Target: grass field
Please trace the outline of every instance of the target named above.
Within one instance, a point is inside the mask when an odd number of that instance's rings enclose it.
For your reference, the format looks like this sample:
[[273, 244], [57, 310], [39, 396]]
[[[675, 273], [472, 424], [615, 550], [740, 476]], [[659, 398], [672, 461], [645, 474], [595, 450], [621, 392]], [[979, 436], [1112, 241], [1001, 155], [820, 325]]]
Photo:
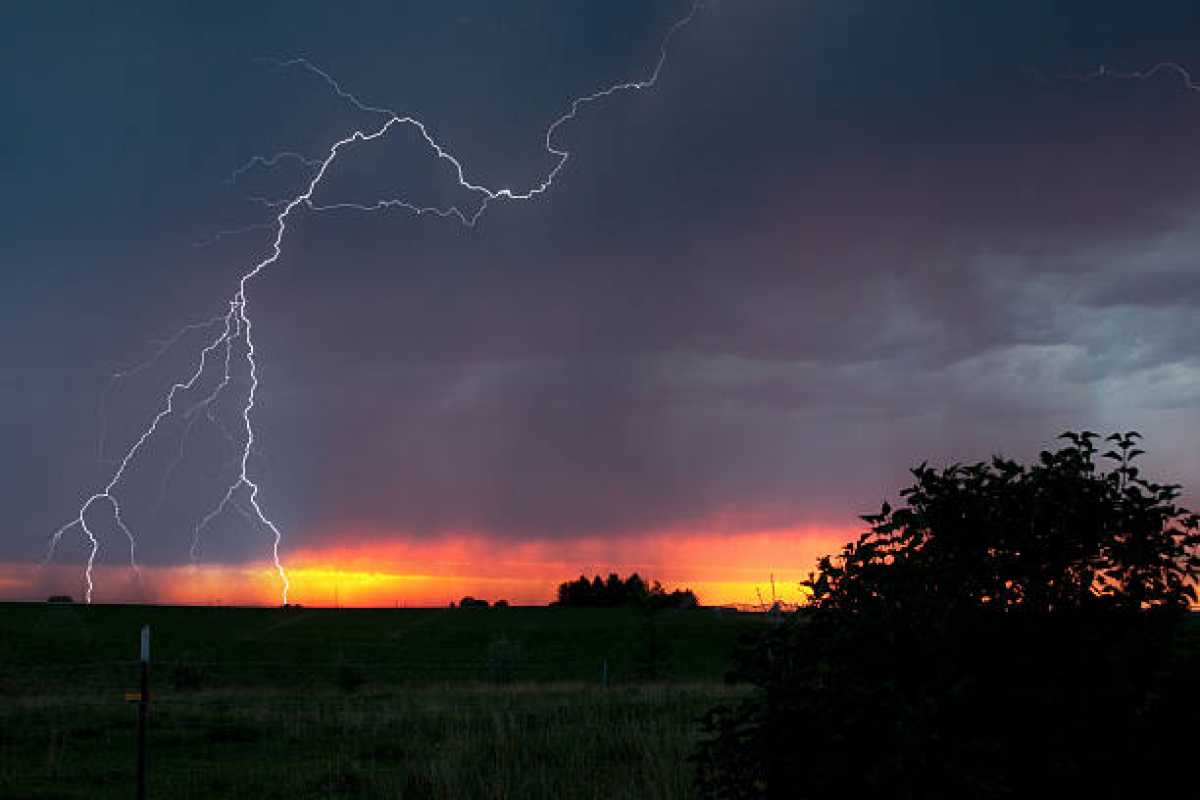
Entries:
[[122, 694], [136, 688], [137, 637], [142, 623], [152, 627], [151, 797], [186, 798], [288, 797], [689, 798], [692, 771], [686, 759], [699, 733], [697, 720], [706, 708], [740, 693], [721, 682], [738, 635], [767, 624], [763, 616], [702, 610], [647, 613], [632, 609], [344, 610], [67, 606], [0, 604], [0, 798], [128, 798], [132, 792], [135, 708]]

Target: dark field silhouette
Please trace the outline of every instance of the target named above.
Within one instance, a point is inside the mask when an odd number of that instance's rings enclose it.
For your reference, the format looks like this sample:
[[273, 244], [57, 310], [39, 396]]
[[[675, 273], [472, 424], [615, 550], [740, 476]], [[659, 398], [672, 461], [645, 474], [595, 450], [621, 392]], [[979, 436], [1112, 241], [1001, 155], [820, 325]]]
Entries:
[[0, 603], [0, 798], [132, 798], [136, 707], [124, 694], [137, 689], [138, 632], [143, 623], [153, 628], [152, 699], [149, 721], [149, 796], [177, 798], [298, 798], [595, 797], [689, 797], [693, 792], [693, 769], [687, 758], [700, 735], [699, 720], [709, 706], [745, 692], [721, 683], [739, 635], [767, 624], [762, 615], [666, 610], [651, 615], [639, 608], [350, 609], [93, 606]]

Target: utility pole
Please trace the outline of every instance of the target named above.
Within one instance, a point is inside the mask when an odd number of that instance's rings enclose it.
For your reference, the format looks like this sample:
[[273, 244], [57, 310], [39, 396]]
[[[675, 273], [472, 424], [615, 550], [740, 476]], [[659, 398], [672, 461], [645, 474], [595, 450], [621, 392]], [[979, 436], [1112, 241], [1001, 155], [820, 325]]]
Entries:
[[150, 646], [150, 625], [144, 625], [141, 630], [139, 668], [140, 666], [140, 694], [138, 702], [137, 747], [137, 800], [146, 800], [147, 762], [146, 743], [148, 712], [150, 699], [149, 678]]

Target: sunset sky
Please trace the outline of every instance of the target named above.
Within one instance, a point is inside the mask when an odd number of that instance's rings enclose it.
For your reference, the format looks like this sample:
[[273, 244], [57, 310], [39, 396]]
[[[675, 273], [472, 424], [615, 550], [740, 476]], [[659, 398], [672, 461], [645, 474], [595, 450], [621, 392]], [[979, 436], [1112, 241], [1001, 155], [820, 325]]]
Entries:
[[[723, 0], [706, 3], [673, 40], [657, 86], [588, 106], [557, 135], [573, 156], [548, 192], [527, 203], [495, 203], [473, 228], [427, 214], [296, 211], [280, 258], [249, 287], [261, 383], [253, 416], [257, 440], [249, 463], [301, 604], [441, 604], [466, 594], [535, 604], [581, 572], [637, 571], [716, 603], [753, 603], [772, 588], [789, 601], [815, 560], [861, 530], [857, 516], [898, 495], [914, 464], [1032, 456], [1064, 428], [1142, 431], [1151, 474], [1184, 484], [1190, 501], [1200, 480], [1200, 90], [1172, 68], [1138, 79], [1120, 76], [1168, 61], [1200, 73], [1200, 8], [1195, 3]], [[0, 600], [82, 593], [86, 539], [69, 530], [49, 566], [39, 567], [50, 536], [104, 485], [206, 343], [201, 330], [183, 335], [148, 368], [109, 378], [149, 360], [180, 327], [224, 313], [241, 275], [270, 251], [273, 200], [297, 195], [310, 175], [296, 159], [230, 176], [254, 155], [290, 151], [316, 157], [367, 120], [304, 69], [279, 69], [262, 58], [308, 57], [366, 102], [421, 117], [481, 184], [526, 187], [554, 166], [542, 136], [575, 97], [649, 73], [666, 29], [689, 10], [689, 1], [456, 0], [438, 3], [123, 3], [47, 2], [0, 10], [0, 233]], [[141, 577], [128, 568], [128, 547], [105, 507], [87, 517], [100, 538], [95, 601], [278, 602], [268, 534], [231, 509], [204, 531], [193, 561], [194, 528], [231, 484], [248, 381], [243, 369], [208, 417], [169, 416], [114, 491], [138, 543]], [[314, 198], [318, 204], [369, 203], [398, 194], [432, 206], [471, 201], [409, 130], [340, 157]]]

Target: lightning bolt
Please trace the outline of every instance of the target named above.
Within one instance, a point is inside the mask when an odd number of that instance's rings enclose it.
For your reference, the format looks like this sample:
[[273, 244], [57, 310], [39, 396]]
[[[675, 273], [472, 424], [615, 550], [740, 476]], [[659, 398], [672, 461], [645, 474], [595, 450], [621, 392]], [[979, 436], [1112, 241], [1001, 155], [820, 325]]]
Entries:
[[269, 157], [258, 155], [253, 156], [226, 179], [226, 183], [233, 184], [244, 174], [257, 167], [268, 168], [274, 167], [282, 161], [295, 160], [310, 168], [321, 167], [322, 159], [313, 158], [291, 151], [284, 151]]
[[1171, 75], [1180, 80], [1185, 89], [1194, 92], [1200, 92], [1200, 84], [1197, 84], [1189, 70], [1177, 62], [1163, 61], [1145, 69], [1140, 70], [1122, 71], [1112, 69], [1106, 65], [1100, 65], [1090, 72], [1081, 74], [1066, 74], [1060, 75], [1060, 79], [1084, 82], [1090, 82], [1104, 79], [1145, 81], [1165, 73]]
[[[268, 254], [243, 271], [225, 314], [185, 327], [160, 347], [149, 361], [113, 376], [109, 385], [147, 369], [191, 332], [219, 328], [200, 351], [192, 374], [171, 386], [160, 409], [118, 462], [107, 484], [84, 500], [75, 516], [52, 534], [44, 563], [48, 563], [65, 533], [78, 527], [89, 548], [84, 575], [87, 603], [91, 603], [94, 590], [94, 568], [101, 544], [87, 518], [97, 506], [109, 506], [113, 522], [128, 540], [130, 566], [137, 572], [136, 539], [124, 521], [118, 491], [130, 467], [168, 418], [178, 413], [181, 397], [198, 391], [215, 364], [220, 377], [208, 393], [182, 413], [189, 423], [181, 435], [180, 447], [192, 428], [190, 418], [201, 410], [211, 417], [211, 407], [233, 381], [235, 352], [239, 347], [248, 375], [249, 390], [241, 409], [242, 428], [235, 474], [216, 506], [203, 516], [194, 528], [191, 555], [197, 559], [202, 535], [211, 523], [232, 507], [252, 525], [270, 533], [272, 562], [281, 586], [281, 603], [289, 603], [290, 582], [279, 552], [284, 535], [260, 503], [260, 486], [251, 475], [250, 458], [257, 444], [253, 419], [261, 386], [249, 304], [251, 283], [282, 257], [289, 222], [295, 210], [302, 207], [313, 212], [348, 210], [370, 213], [398, 207], [416, 215], [430, 214], [455, 220], [472, 229], [494, 201], [530, 201], [547, 192], [570, 159], [572, 151], [556, 143], [556, 134], [586, 107], [619, 94], [644, 91], [655, 86], [668, 58], [669, 47], [677, 34], [694, 20], [706, 0], [695, 0], [686, 15], [676, 20], [661, 38], [658, 57], [646, 78], [616, 83], [572, 100], [563, 114], [553, 120], [543, 134], [544, 150], [555, 159], [549, 170], [522, 189], [494, 188], [470, 180], [461, 160], [433, 136], [425, 121], [362, 101], [307, 58], [268, 61], [279, 68], [300, 68], [320, 78], [335, 95], [356, 109], [382, 118], [377, 128], [356, 129], [329, 146], [324, 157], [316, 158], [290, 151], [250, 158], [227, 179], [232, 184], [251, 169], [272, 167], [293, 160], [312, 171], [305, 188], [287, 200], [255, 200], [276, 212], [269, 227], [274, 231]], [[402, 197], [385, 198], [373, 204], [347, 203], [317, 204], [313, 198], [334, 162], [348, 148], [382, 139], [399, 127], [415, 129], [435, 157], [450, 164], [459, 186], [479, 199], [474, 207], [424, 205]], [[262, 227], [258, 225], [217, 234], [212, 240]], [[103, 432], [100, 447], [103, 459]]]

